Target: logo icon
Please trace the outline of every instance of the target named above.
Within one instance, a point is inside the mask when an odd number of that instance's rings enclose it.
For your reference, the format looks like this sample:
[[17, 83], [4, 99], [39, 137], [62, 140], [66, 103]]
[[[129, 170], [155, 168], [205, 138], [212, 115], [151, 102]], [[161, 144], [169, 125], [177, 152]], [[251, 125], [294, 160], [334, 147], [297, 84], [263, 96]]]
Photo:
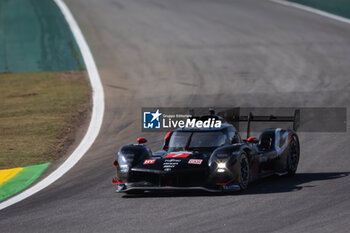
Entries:
[[145, 165], [148, 164], [154, 164], [156, 160], [157, 159], [147, 159], [149, 160], [145, 160], [143, 164]]
[[200, 165], [202, 163], [202, 159], [190, 159], [188, 162], [188, 164], [193, 164]]
[[159, 110], [158, 108], [156, 112], [144, 111], [143, 114], [143, 128], [146, 129], [160, 129], [161, 127], [161, 121], [160, 116], [161, 118], [162, 113], [159, 112]]

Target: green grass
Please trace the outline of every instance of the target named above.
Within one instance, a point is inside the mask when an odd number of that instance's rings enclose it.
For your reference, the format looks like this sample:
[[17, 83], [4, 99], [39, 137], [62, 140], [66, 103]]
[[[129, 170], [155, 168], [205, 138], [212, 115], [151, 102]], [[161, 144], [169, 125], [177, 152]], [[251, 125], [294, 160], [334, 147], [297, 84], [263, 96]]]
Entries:
[[54, 161], [62, 154], [67, 144], [71, 143], [74, 137], [74, 132], [77, 125], [86, 115], [90, 100], [90, 88], [83, 72], [40, 72], [36, 73], [27, 73], [5, 74], [0, 74], [0, 169], [5, 168], [20, 167]]
[[345, 17], [350, 18], [350, 1], [348, 0], [289, 0], [289, 1], [298, 3], [302, 4], [318, 9], [329, 12], [335, 14]]

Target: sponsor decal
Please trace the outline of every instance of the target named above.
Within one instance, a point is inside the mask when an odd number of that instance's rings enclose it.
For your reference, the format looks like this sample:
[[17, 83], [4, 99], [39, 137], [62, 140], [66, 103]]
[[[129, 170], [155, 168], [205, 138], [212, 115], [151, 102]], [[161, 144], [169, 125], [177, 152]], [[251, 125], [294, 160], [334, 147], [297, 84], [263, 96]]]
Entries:
[[[179, 128], [209, 129], [213, 129], [222, 127], [221, 117], [234, 124], [239, 131], [239, 120], [248, 118], [246, 113], [252, 112], [254, 113], [259, 112], [263, 113], [262, 116], [271, 116], [272, 112], [274, 117], [287, 116], [291, 118], [295, 118], [295, 126], [299, 132], [347, 132], [347, 109], [338, 107], [322, 108], [262, 108], [257, 106], [246, 108], [241, 108], [229, 107], [225, 108], [215, 107], [215, 109], [201, 108], [185, 107], [181, 108], [155, 106], [151, 107], [142, 107], [140, 113], [140, 127], [143, 132], [155, 132], [159, 131], [166, 132]], [[275, 128], [275, 124], [272, 122], [266, 122], [264, 128]], [[251, 131], [256, 132], [261, 130], [261, 126], [255, 127], [253, 123], [252, 126]], [[332, 119], [327, 121], [323, 119]], [[303, 120], [299, 121], [301, 117]], [[207, 116], [204, 118], [200, 117]]]
[[162, 113], [159, 112], [159, 110], [158, 108], [155, 112], [149, 111], [144, 111], [143, 114], [143, 129], [161, 129], [161, 122], [160, 118], [162, 114]]
[[145, 165], [150, 164], [154, 164], [156, 160], [157, 159], [147, 159], [149, 160], [145, 160], [143, 164]]
[[166, 122], [166, 119], [163, 119], [163, 127], [166, 128], [211, 128], [220, 128], [222, 123], [220, 120], [216, 120], [215, 118], [210, 118], [204, 121], [193, 118], [193, 119], [180, 120], [176, 120], [168, 119]]
[[179, 159], [166, 159], [165, 158], [164, 163], [178, 163], [182, 161]]
[[186, 158], [193, 153], [183, 152], [173, 152], [175, 153], [170, 153], [164, 158]]
[[229, 184], [224, 186], [223, 186], [225, 190], [239, 190], [240, 188], [240, 186], [236, 184]]
[[163, 165], [164, 172], [165, 171], [169, 171], [176, 166], [183, 160], [179, 159], [165, 159]]
[[[142, 131], [156, 132], [157, 131], [167, 131], [179, 128], [203, 129], [218, 128], [222, 127], [222, 121], [215, 116], [211, 117], [208, 114], [208, 108], [200, 108], [196, 110], [187, 108], [175, 108], [153, 107], [145, 107], [147, 108], [142, 108], [141, 113], [142, 114], [141, 119]], [[209, 118], [199, 118], [204, 115], [208, 115], [208, 117]]]
[[193, 164], [200, 165], [201, 164], [203, 160], [201, 159], [190, 159], [188, 162], [188, 164]]

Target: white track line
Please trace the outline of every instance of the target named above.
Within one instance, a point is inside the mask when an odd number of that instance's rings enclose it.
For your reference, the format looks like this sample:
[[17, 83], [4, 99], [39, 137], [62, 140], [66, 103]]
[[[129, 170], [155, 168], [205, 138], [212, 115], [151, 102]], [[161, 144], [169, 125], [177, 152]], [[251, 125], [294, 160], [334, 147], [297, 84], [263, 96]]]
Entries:
[[70, 11], [66, 5], [62, 0], [54, 0], [62, 12], [74, 36], [79, 47], [86, 66], [93, 92], [93, 106], [91, 119], [88, 130], [83, 139], [78, 146], [65, 162], [47, 177], [33, 186], [21, 193], [1, 203], [0, 204], [0, 210], [12, 205], [27, 198], [45, 188], [60, 178], [78, 162], [88, 150], [94, 142], [99, 133], [102, 124], [104, 112], [104, 94], [102, 85], [98, 71], [94, 60], [88, 45], [78, 25]]
[[284, 5], [300, 9], [319, 15], [333, 19], [339, 21], [350, 24], [350, 19], [332, 14], [327, 12], [310, 7], [300, 4], [292, 2], [289, 2], [285, 0], [270, 0], [270, 1]]

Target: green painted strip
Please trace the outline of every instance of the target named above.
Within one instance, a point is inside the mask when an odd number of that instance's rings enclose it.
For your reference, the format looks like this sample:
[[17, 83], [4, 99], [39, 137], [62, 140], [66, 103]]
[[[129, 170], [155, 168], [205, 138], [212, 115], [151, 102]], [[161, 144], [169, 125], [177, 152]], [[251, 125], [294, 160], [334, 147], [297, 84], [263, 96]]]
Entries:
[[350, 1], [348, 0], [290, 0], [288, 1], [293, 2], [301, 4], [331, 13], [348, 18], [350, 18]]
[[24, 167], [23, 168], [17, 175], [16, 175], [12, 178], [1, 185], [0, 186], [0, 201], [2, 201], [6, 199], [23, 190], [29, 186], [36, 180], [37, 180], [42, 173], [47, 169], [50, 164], [51, 163], [46, 163], [42, 164], [32, 166]]
[[61, 71], [80, 70], [85, 69], [84, 63], [75, 40], [63, 15], [55, 3], [51, 0], [0, 0], [0, 73], [7, 72], [27, 72], [50, 71]]

